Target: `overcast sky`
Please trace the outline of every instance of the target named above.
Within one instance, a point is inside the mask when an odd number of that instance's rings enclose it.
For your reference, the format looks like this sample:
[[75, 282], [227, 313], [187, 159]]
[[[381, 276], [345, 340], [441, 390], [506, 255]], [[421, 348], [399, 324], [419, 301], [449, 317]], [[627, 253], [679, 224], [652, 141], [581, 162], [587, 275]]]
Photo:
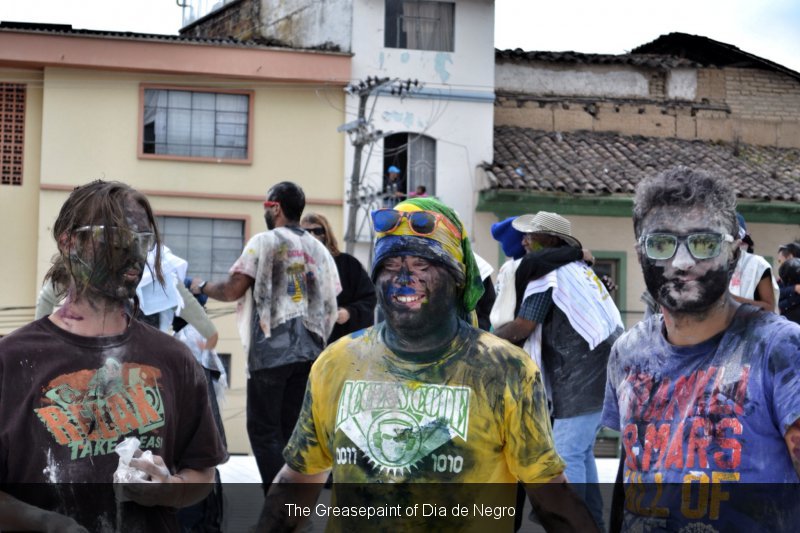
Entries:
[[[800, 71], [800, 0], [630, 0], [496, 0], [495, 21], [495, 44], [497, 48], [521, 48], [525, 50], [574, 51], [590, 53], [623, 53], [662, 34], [677, 31], [701, 35], [734, 45], [743, 50], [781, 64], [796, 71]], [[170, 34], [176, 33], [181, 24], [181, 8], [172, 0], [0, 0], [0, 20], [27, 21], [71, 24], [76, 28]]]

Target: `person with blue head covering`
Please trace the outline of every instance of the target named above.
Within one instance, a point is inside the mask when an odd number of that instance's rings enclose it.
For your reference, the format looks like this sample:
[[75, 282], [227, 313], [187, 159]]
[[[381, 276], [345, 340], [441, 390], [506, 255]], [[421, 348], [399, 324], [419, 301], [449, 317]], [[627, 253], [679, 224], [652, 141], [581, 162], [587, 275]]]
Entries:
[[384, 199], [383, 203], [384, 207], [392, 207], [407, 197], [407, 184], [406, 177], [402, 174], [402, 170], [395, 165], [390, 165], [387, 170], [387, 176], [384, 183]]

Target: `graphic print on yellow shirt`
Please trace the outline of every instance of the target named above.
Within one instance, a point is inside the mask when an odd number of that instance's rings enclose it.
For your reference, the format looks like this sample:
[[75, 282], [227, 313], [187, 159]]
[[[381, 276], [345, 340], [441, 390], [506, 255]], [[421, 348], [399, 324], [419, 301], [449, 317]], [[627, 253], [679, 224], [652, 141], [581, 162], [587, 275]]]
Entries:
[[[344, 432], [377, 469], [397, 474], [411, 470], [425, 457], [444, 444], [457, 437], [467, 441], [470, 395], [470, 388], [442, 385], [397, 383], [373, 381], [356, 381], [346, 380], [343, 386], [339, 401], [335, 430]], [[453, 467], [459, 472], [463, 465], [461, 461]]]
[[69, 447], [71, 460], [92, 456], [113, 454], [115, 445], [127, 434], [135, 433], [142, 443], [142, 448], [161, 448], [161, 436], [147, 436], [148, 433], [165, 425], [163, 405], [158, 383], [162, 371], [154, 367], [132, 363], [121, 364], [110, 356], [98, 370], [86, 369], [59, 376], [48, 383], [40, 401], [40, 407], [34, 409], [39, 421], [43, 423], [58, 445]]
[[433, 363], [416, 364], [403, 360], [390, 351], [382, 340], [383, 324], [342, 339], [323, 352], [312, 369], [302, 413], [284, 454], [287, 464], [299, 472], [311, 474], [332, 468], [335, 482], [356, 483], [395, 482], [514, 483], [519, 479], [527, 483], [546, 482], [562, 472], [565, 465], [554, 450], [543, 385], [536, 365], [522, 350], [491, 335], [479, 331], [462, 322], [449, 350]]

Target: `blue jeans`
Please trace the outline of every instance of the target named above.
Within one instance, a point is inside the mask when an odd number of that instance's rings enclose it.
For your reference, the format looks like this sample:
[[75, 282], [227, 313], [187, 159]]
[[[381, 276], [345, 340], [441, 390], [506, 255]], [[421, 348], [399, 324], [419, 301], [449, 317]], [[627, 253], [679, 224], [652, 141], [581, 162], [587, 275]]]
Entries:
[[583, 499], [601, 530], [604, 530], [603, 521], [603, 504], [598, 483], [598, 475], [593, 450], [594, 442], [599, 426], [602, 410], [574, 417], [554, 420], [553, 429], [556, 451], [566, 463], [565, 475], [577, 494]]

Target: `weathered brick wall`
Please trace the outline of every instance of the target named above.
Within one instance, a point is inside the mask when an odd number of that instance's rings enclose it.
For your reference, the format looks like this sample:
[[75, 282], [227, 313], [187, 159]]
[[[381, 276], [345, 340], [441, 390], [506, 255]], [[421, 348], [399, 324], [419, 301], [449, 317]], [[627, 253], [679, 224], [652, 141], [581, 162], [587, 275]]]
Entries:
[[726, 91], [725, 74], [722, 69], [716, 68], [701, 68], [697, 70], [697, 88], [696, 101], [705, 101], [713, 103], [720, 103], [725, 101]]
[[611, 131], [623, 134], [732, 142], [737, 141], [756, 145], [800, 148], [800, 82], [783, 74], [753, 69], [715, 68], [697, 69], [697, 92], [692, 102], [665, 99], [663, 77], [653, 72], [649, 78], [648, 98], [616, 98], [612, 96], [584, 96], [548, 94], [522, 94], [498, 90], [495, 108], [495, 125], [512, 125], [552, 131]]
[[650, 73], [649, 80], [649, 96], [653, 98], [664, 98], [666, 95], [666, 73], [662, 71], [654, 71]]
[[753, 69], [725, 68], [725, 77], [726, 100], [731, 109], [733, 116], [738, 118], [779, 121], [800, 121], [800, 81], [780, 73]]
[[250, 39], [259, 36], [260, 18], [260, 12], [261, 0], [241, 0], [237, 2], [231, 2], [218, 11], [201, 19], [185, 28], [181, 29], [180, 34], [189, 37], [218, 38], [226, 38], [231, 37], [242, 40]]

